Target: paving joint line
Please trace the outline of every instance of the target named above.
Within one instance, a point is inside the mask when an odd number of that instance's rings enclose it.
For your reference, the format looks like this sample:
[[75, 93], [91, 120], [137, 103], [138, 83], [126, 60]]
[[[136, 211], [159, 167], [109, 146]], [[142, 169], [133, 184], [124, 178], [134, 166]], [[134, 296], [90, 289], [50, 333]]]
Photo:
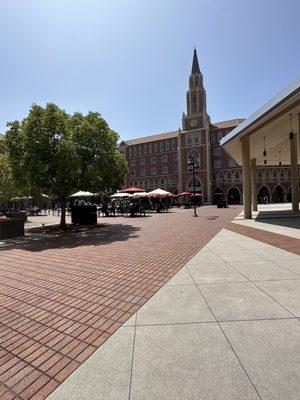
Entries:
[[[234, 267], [227, 261], [221, 256], [219, 256], [223, 261], [237, 272], [243, 276], [252, 284], [257, 288], [263, 293], [270, 298], [279, 305], [291, 315], [295, 318], [297, 318], [295, 315], [279, 302], [257, 285], [256, 286], [255, 281], [253, 281], [250, 279], [245, 275], [239, 271]], [[246, 249], [247, 250], [256, 255], [257, 255], [254, 251]], [[212, 252], [216, 255], [218, 254], [214, 251]], [[231, 239], [230, 241], [232, 242]], [[262, 258], [264, 258], [263, 256]]]
[[136, 327], [137, 318], [137, 314], [136, 312], [135, 319], [134, 333], [133, 338], [132, 350], [131, 367], [130, 374], [129, 387], [128, 400], [132, 399], [131, 398], [132, 381], [133, 375], [134, 357], [135, 345], [136, 333], [137, 325]]
[[201, 296], [205, 302], [210, 311], [212, 315], [215, 319], [219, 328], [223, 334], [225, 338], [236, 358], [240, 364], [243, 370], [252, 386], [254, 390], [258, 396], [260, 400], [263, 400], [258, 391], [256, 387], [250, 377], [247, 371], [237, 354], [227, 336], [222, 328], [220, 323], [217, 319], [208, 302], [204, 296], [202, 292], [196, 283], [194, 279], [189, 270], [188, 271], [189, 273], [191, 278], [194, 282]]

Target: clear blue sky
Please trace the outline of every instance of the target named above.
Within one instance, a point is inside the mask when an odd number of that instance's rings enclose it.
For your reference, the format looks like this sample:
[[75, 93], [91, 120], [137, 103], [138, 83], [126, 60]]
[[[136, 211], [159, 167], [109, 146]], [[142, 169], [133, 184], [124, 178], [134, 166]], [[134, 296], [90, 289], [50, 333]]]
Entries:
[[197, 47], [200, 64], [207, 93], [207, 107], [213, 121], [249, 116], [255, 110], [300, 74], [300, 0], [85, 0], [0, 0], [0, 131], [4, 132], [7, 121], [23, 118], [33, 102], [43, 105], [51, 101], [70, 112], [98, 111], [120, 135], [122, 140], [175, 129], [180, 125], [182, 113], [185, 109], [185, 95], [192, 59], [193, 46]]

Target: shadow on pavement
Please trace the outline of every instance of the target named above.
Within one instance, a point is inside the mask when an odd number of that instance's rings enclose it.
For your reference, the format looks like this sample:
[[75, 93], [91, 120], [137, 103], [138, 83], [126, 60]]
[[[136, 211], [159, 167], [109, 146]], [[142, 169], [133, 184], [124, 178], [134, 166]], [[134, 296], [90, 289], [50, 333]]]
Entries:
[[15, 240], [11, 240], [5, 243], [5, 246], [0, 247], [0, 252], [15, 249], [20, 249], [31, 252], [37, 252], [54, 249], [62, 249], [73, 248], [81, 246], [98, 246], [114, 242], [125, 241], [132, 238], [137, 238], [140, 228], [125, 224], [116, 224], [110, 225], [100, 225], [97, 229], [89, 229], [79, 232], [69, 232], [59, 235], [37, 234], [32, 234], [23, 238], [19, 238]]

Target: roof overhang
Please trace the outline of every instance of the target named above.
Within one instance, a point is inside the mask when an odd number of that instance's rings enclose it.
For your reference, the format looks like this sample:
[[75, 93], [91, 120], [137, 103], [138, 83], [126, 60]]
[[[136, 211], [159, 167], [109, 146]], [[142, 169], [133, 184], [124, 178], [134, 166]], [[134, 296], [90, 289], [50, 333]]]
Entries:
[[[223, 138], [221, 140], [220, 144], [235, 161], [240, 165], [242, 164], [242, 151], [241, 140], [248, 136], [250, 141], [250, 159], [256, 158], [257, 165], [263, 165], [266, 158], [268, 165], [278, 165], [279, 161], [283, 164], [290, 164], [289, 135], [291, 131], [291, 120], [293, 132], [299, 132], [300, 104], [300, 78], [290, 84], [267, 103]], [[264, 141], [266, 145], [267, 156], [263, 158]]]

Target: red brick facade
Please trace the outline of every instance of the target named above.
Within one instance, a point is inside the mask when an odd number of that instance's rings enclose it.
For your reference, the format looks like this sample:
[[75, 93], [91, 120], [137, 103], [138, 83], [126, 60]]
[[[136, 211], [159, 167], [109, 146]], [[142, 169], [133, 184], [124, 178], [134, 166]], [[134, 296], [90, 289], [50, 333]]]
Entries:
[[[121, 142], [120, 149], [124, 154], [129, 166], [129, 171], [124, 183], [124, 187], [133, 186], [141, 187], [148, 191], [155, 189], [159, 187], [176, 194], [182, 191], [191, 191], [193, 187], [192, 174], [188, 169], [187, 162], [189, 157], [189, 153], [193, 150], [198, 153], [199, 170], [196, 177], [196, 191], [202, 193], [203, 202], [210, 204], [216, 202], [221, 195], [226, 197], [230, 203], [242, 203], [242, 173], [240, 168], [219, 145], [220, 138], [227, 134], [243, 120], [237, 119], [215, 123], [211, 123], [206, 107], [206, 93], [203, 83], [203, 77], [199, 67], [196, 50], [194, 50], [192, 70], [189, 80], [189, 88], [186, 95], [187, 107], [187, 112], [182, 115], [182, 130], [174, 131]], [[290, 167], [278, 166], [257, 167], [257, 188], [259, 201], [290, 201]]]

